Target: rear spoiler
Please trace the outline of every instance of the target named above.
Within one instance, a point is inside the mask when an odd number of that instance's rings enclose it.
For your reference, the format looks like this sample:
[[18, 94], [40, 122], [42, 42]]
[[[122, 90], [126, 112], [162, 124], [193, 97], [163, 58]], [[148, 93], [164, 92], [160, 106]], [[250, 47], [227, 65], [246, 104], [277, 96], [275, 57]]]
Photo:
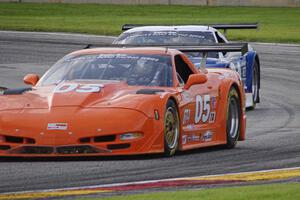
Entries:
[[201, 52], [205, 53], [212, 52], [241, 52], [242, 54], [243, 55], [247, 53], [248, 51], [248, 44], [246, 43], [228, 43], [224, 44], [209, 45], [193, 46], [170, 46], [165, 46], [168, 48], [176, 49], [182, 52]]
[[247, 23], [243, 24], [219, 24], [207, 25], [216, 29], [220, 29], [224, 30], [231, 29], [258, 29], [258, 23]]
[[184, 53], [193, 52], [202, 52], [203, 54], [202, 58], [200, 60], [200, 70], [204, 73], [206, 73], [207, 72], [205, 68], [208, 55], [209, 52], [241, 52], [242, 54], [243, 55], [247, 53], [248, 51], [248, 44], [246, 43], [227, 43], [225, 44], [208, 45], [200, 46], [166, 46], [166, 48], [169, 48], [176, 49]]
[[[224, 30], [231, 29], [258, 29], [258, 23], [242, 23], [238, 24], [189, 24], [192, 25], [198, 25], [212, 27], [216, 29], [220, 29], [226, 31]], [[147, 26], [172, 26], [189, 25], [187, 24], [172, 24], [166, 25], [160, 24], [162, 25], [156, 24], [124, 24], [122, 27], [122, 31], [125, 31], [136, 27]]]
[[212, 52], [241, 52], [243, 56], [244, 54], [248, 53], [248, 43], [226, 43], [222, 44], [218, 43], [220, 44], [202, 45], [196, 45], [190, 46], [192, 45], [174, 44], [170, 45], [164, 44], [120, 44], [100, 45], [97, 45], [89, 44], [83, 49], [88, 49], [92, 47], [116, 48], [126, 48], [145, 47], [160, 47], [168, 49], [176, 49], [182, 52], [201, 52], [205, 53]]

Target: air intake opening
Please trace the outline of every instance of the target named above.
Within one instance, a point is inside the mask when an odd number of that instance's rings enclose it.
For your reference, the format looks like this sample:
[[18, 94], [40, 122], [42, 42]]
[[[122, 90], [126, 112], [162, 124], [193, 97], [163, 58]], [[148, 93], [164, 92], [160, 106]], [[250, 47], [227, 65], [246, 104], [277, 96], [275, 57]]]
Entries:
[[8, 145], [0, 145], [0, 150], [8, 150], [12, 148]]
[[59, 154], [82, 154], [99, 153], [100, 151], [100, 150], [93, 147], [86, 145], [82, 145], [84, 146], [72, 146], [58, 147], [56, 148], [56, 152]]
[[28, 138], [26, 138], [26, 143], [29, 144], [35, 144], [36, 143], [34, 139]]
[[94, 137], [94, 142], [98, 143], [99, 142], [111, 142], [116, 140], [116, 135], [107, 135], [105, 136], [100, 136]]
[[91, 138], [87, 137], [88, 138], [82, 138], [80, 139], [80, 143], [90, 143], [91, 142]]
[[25, 138], [20, 137], [10, 136], [5, 136], [5, 141], [8, 143], [23, 143], [24, 139]]
[[130, 147], [130, 143], [126, 143], [122, 144], [113, 144], [107, 145], [107, 147], [110, 151], [111, 150], [126, 149]]
[[24, 146], [14, 149], [11, 150], [10, 153], [21, 154], [52, 154], [54, 152], [54, 148], [53, 147], [41, 146]]

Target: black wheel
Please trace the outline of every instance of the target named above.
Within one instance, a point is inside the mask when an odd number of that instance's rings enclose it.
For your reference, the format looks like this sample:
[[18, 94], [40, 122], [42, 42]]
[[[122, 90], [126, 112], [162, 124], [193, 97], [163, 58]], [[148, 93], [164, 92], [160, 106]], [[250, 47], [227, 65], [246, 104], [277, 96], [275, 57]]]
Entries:
[[254, 62], [253, 68], [252, 83], [252, 91], [253, 105], [250, 107], [248, 108], [251, 110], [255, 109], [256, 105], [259, 101], [259, 73], [258, 66], [257, 62]]
[[178, 147], [179, 133], [179, 120], [178, 111], [175, 103], [171, 100], [170, 100], [167, 102], [166, 109], [164, 116], [164, 153], [166, 156], [170, 156], [174, 155]]
[[238, 140], [240, 134], [241, 118], [241, 111], [239, 94], [235, 88], [231, 88], [231, 89], [228, 95], [227, 111], [226, 126], [227, 143], [226, 146], [228, 148], [233, 148], [235, 147]]

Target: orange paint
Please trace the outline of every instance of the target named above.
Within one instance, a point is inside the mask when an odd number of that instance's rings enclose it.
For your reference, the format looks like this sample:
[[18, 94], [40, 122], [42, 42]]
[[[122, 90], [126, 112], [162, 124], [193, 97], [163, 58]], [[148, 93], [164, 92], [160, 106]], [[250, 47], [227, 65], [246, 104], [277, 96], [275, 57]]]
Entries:
[[[244, 90], [237, 73], [229, 69], [209, 69], [206, 74], [207, 82], [193, 85], [189, 89], [179, 85], [175, 71], [174, 57], [180, 55], [184, 61], [188, 59], [185, 55], [175, 49], [155, 48], [105, 48], [76, 51], [72, 55], [109, 53], [110, 54], [130, 54], [167, 55], [171, 57], [173, 66], [173, 87], [130, 86], [123, 82], [103, 83], [99, 92], [83, 93], [75, 92], [83, 87], [91, 81], [70, 81], [69, 83], [75, 85], [77, 89], [62, 93], [54, 93], [56, 85], [44, 86], [35, 85], [32, 90], [19, 95], [0, 95], [0, 156], [48, 157], [71, 156], [101, 156], [158, 153], [164, 151], [164, 131], [163, 120], [167, 101], [172, 98], [178, 106], [180, 125], [179, 150], [184, 150], [222, 144], [226, 144], [226, 132], [227, 98], [230, 88], [235, 84], [240, 95], [242, 117], [239, 140], [244, 140], [246, 117], [244, 109]], [[211, 98], [208, 102], [211, 114], [205, 123], [201, 122], [195, 122], [196, 110], [196, 98], [199, 94], [203, 99], [207, 94]], [[136, 94], [139, 89], [160, 89], [165, 91], [155, 94]], [[139, 137], [122, 141], [122, 134], [133, 133]], [[188, 66], [193, 74], [201, 74], [191, 62], [187, 61]], [[155, 111], [160, 116], [159, 120], [155, 119]], [[182, 141], [186, 135], [188, 141]]]

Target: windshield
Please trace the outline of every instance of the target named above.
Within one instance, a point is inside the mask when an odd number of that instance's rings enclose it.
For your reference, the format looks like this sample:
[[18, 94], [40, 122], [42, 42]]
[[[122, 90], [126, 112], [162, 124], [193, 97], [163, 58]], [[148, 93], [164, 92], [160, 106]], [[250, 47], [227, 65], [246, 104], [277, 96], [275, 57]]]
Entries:
[[44, 75], [39, 84], [43, 86], [48, 85], [57, 84], [63, 81], [74, 80], [86, 80], [125, 81], [129, 85], [159, 86], [172, 86], [172, 69], [171, 58], [170, 56], [154, 55], [121, 54], [94, 54], [92, 55], [77, 55], [67, 56], [59, 61]]
[[212, 44], [216, 43], [213, 33], [209, 31], [205, 32], [193, 31], [140, 31], [138, 32], [128, 32], [122, 33], [120, 37], [116, 39], [114, 43], [119, 44], [182, 44], [187, 45]]
[[[171, 44], [180, 45], [192, 45], [190, 46], [199, 45], [207, 45], [217, 43], [214, 37], [213, 32], [209, 31], [140, 31], [138, 32], [126, 32], [120, 35], [114, 42], [116, 44], [125, 44], [140, 45], [145, 44], [168, 45], [173, 45]], [[192, 52], [194, 53], [186, 53], [189, 58], [190, 58], [192, 62], [195, 60], [199, 63], [199, 59], [202, 57], [202, 53]], [[218, 53], [214, 52], [209, 52], [208, 57], [214, 58], [218, 58]]]

